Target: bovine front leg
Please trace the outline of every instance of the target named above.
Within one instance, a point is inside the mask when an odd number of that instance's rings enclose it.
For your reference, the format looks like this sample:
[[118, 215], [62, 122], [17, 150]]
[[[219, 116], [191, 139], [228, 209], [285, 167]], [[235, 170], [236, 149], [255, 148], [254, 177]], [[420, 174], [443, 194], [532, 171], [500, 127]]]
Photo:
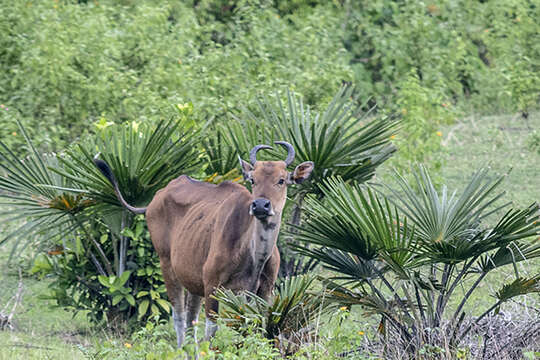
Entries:
[[188, 292], [186, 307], [187, 309], [187, 321], [186, 319], [188, 329], [193, 329], [193, 336], [196, 340], [197, 330], [196, 323], [198, 322], [199, 312], [200, 314], [201, 303], [202, 297], [192, 294]]
[[279, 269], [280, 261], [280, 257], [278, 248], [274, 247], [271, 257], [269, 258], [264, 267], [259, 280], [259, 286], [256, 292], [257, 295], [267, 301], [269, 300], [272, 294], [277, 277]]

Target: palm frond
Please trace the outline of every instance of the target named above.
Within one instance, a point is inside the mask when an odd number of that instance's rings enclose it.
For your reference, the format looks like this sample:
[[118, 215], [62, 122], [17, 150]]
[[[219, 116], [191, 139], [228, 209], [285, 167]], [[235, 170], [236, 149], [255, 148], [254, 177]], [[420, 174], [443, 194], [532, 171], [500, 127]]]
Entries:
[[111, 167], [126, 201], [135, 205], [146, 205], [157, 191], [168, 183], [172, 179], [182, 174], [196, 172], [200, 172], [201, 154], [197, 147], [200, 131], [191, 127], [191, 122], [183, 118], [176, 119], [162, 120], [155, 124], [142, 124], [135, 127], [130, 124], [116, 125], [106, 128], [98, 137], [91, 139], [68, 150], [66, 156], [59, 159], [65, 169], [57, 172], [79, 186], [85, 188], [94, 200], [120, 207], [111, 185], [94, 165], [92, 159], [97, 152]]
[[497, 299], [501, 302], [504, 302], [514, 297], [531, 293], [540, 292], [540, 275], [537, 275], [531, 278], [518, 278], [511, 283], [503, 285], [503, 286], [496, 294]]
[[341, 178], [328, 178], [321, 187], [324, 195], [322, 199], [311, 196], [306, 199], [304, 210], [308, 216], [306, 222], [300, 227], [296, 227], [297, 232], [291, 232], [291, 236], [300, 241], [350, 253], [366, 261], [378, 259], [384, 259], [391, 266], [400, 271], [405, 267], [415, 266], [415, 253], [414, 232], [407, 226], [402, 226], [408, 222], [405, 218], [401, 218], [396, 208], [392, 209], [387, 200], [374, 192], [368, 187], [346, 184]]
[[201, 138], [201, 143], [204, 149], [207, 160], [207, 164], [206, 173], [222, 175], [229, 173], [238, 168], [238, 153], [235, 148], [228, 145], [225, 141], [222, 129], [218, 128], [213, 130], [213, 135], [211, 136]]
[[505, 193], [494, 193], [503, 178], [489, 179], [487, 169], [482, 169], [473, 174], [472, 178], [459, 196], [455, 191], [450, 194], [447, 188], [443, 186], [440, 192], [436, 190], [426, 169], [420, 165], [418, 173], [414, 173], [416, 191], [400, 175], [396, 173], [400, 190], [387, 187], [393, 195], [392, 200], [400, 210], [406, 215], [414, 229], [420, 245], [418, 249], [420, 255], [435, 262], [455, 263], [479, 256], [487, 251], [507, 245], [511, 242], [531, 236], [538, 233], [539, 225], [533, 221], [538, 217], [535, 213], [538, 208], [535, 204], [524, 210], [509, 210], [493, 229], [485, 229], [481, 227], [482, 221], [488, 216], [499, 211], [509, 204], [504, 204], [499, 206], [495, 204]]
[[307, 276], [299, 276], [284, 279], [276, 286], [274, 298], [268, 302], [254, 294], [247, 292], [236, 294], [230, 290], [218, 289], [215, 294], [215, 298], [221, 303], [219, 315], [226, 325], [240, 332], [246, 332], [251, 326], [258, 329], [271, 339], [281, 335], [289, 338], [307, 327], [315, 318], [328, 311], [335, 305], [325, 300], [325, 296], [319, 292], [312, 291], [311, 288], [314, 278]]
[[[258, 97], [256, 109], [245, 109], [240, 115], [236, 115], [233, 120], [224, 125], [229, 142], [243, 155], [255, 145], [261, 143], [272, 144], [274, 140], [283, 140], [292, 144], [296, 151], [295, 165], [305, 161], [314, 161], [315, 169], [311, 176], [312, 181], [301, 185], [302, 191], [320, 193], [316, 185], [327, 177], [340, 175], [346, 181], [353, 180], [364, 182], [373, 176], [375, 169], [390, 157], [397, 150], [390, 142], [390, 136], [396, 131], [397, 122], [387, 118], [372, 118], [370, 110], [365, 113], [361, 111], [363, 104], [359, 104], [352, 97], [354, 88], [342, 87], [323, 113], [312, 111], [302, 100], [291, 91], [287, 91], [287, 100], [284, 104], [277, 94], [273, 100], [263, 96]], [[283, 155], [276, 151], [267, 155], [261, 154], [262, 158], [271, 155], [274, 159]]]
[[[18, 249], [23, 248], [33, 241], [40, 239], [39, 234], [51, 237], [51, 232], [70, 220], [69, 215], [75, 215], [86, 211], [95, 205], [83, 190], [50, 169], [61, 169], [57, 156], [53, 154], [46, 155], [37, 153], [20, 122], [19, 127], [26, 140], [31, 151], [29, 155], [22, 159], [15, 155], [4, 143], [0, 141], [0, 167], [4, 170], [0, 178], [0, 198], [4, 199], [3, 204], [8, 210], [0, 214], [3, 222], [11, 221], [24, 218], [22, 225], [0, 239], [0, 244], [12, 239], [16, 241], [12, 250], [12, 254]], [[73, 195], [65, 188], [76, 188], [78, 195]]]
[[481, 257], [478, 262], [479, 271], [486, 273], [497, 268], [507, 265], [523, 261], [540, 257], [540, 245], [538, 239], [536, 241], [529, 243], [525, 243], [513, 242], [500, 248], [493, 254], [487, 254]]
[[350, 281], [365, 281], [363, 280], [377, 277], [377, 274], [373, 270], [373, 265], [369, 265], [363, 260], [357, 256], [340, 250], [325, 247], [315, 248], [310, 248], [295, 244], [289, 245], [298, 253], [318, 260], [325, 268], [336, 272], [340, 274], [331, 278], [338, 279]]

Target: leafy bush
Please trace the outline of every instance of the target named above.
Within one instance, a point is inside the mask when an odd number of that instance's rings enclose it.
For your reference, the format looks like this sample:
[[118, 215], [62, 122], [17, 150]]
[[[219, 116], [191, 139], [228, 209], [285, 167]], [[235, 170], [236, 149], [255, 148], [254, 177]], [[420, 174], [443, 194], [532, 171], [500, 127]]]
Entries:
[[[238, 153], [243, 154], [257, 144], [271, 144], [277, 140], [290, 142], [295, 149], [296, 155], [293, 166], [305, 161], [314, 161], [315, 167], [310, 180], [289, 189], [288, 193], [293, 205], [288, 222], [294, 225], [300, 225], [303, 199], [308, 194], [324, 195], [318, 185], [328, 177], [339, 175], [346, 181], [364, 182], [372, 178], [377, 168], [392, 156], [395, 151], [391, 139], [398, 123], [388, 116], [370, 116], [370, 112], [363, 112], [363, 104], [359, 102], [353, 88], [344, 86], [335, 94], [333, 99], [323, 111], [312, 110], [303, 99], [292, 92], [288, 92], [285, 104], [276, 93], [274, 100], [263, 96], [257, 99], [257, 105], [251, 108], [245, 108], [230, 121], [222, 126], [231, 148], [235, 148]], [[280, 276], [289, 276], [308, 271], [314, 267], [312, 262], [303, 263], [302, 259], [291, 255], [286, 245], [281, 242], [280, 251], [281, 257]], [[282, 156], [276, 151], [268, 151], [268, 156], [274, 159]], [[261, 160], [266, 155], [261, 154]]]
[[116, 122], [157, 120], [170, 104], [193, 102], [198, 109], [194, 114], [198, 122], [212, 117], [219, 123], [225, 122], [227, 113], [239, 111], [241, 104], [256, 105], [255, 93], [288, 87], [304, 97], [304, 103], [322, 109], [340, 85], [352, 82], [370, 102], [366, 109], [377, 103], [379, 111], [397, 112], [407, 108], [406, 124], [427, 125], [423, 134], [405, 130], [402, 139], [412, 136], [414, 145], [403, 144], [405, 161], [418, 158], [438, 161], [432, 153], [438, 151], [437, 141], [430, 139], [425, 146], [420, 140], [439, 130], [439, 126], [463, 110], [479, 112], [520, 111], [525, 115], [538, 105], [540, 48], [536, 39], [539, 8], [530, 0], [463, 1], [439, 0], [429, 4], [413, 1], [374, 0], [369, 2], [304, 0], [286, 1], [219, 0], [154, 2], [105, 0], [98, 2], [3, 2], [0, 8], [0, 29], [4, 35], [0, 41], [0, 101], [10, 112], [0, 111], [0, 119], [5, 125], [0, 134], [15, 151], [22, 151], [25, 139], [10, 134], [17, 132], [15, 119], [23, 123], [39, 148], [61, 149], [90, 128], [92, 124], [103, 116]]
[[[391, 189], [395, 206], [391, 206], [389, 198], [368, 188], [347, 184], [339, 179], [330, 179], [325, 182], [323, 199], [308, 196], [305, 208], [308, 218], [295, 236], [299, 240], [319, 247], [296, 246], [299, 252], [322, 262], [325, 267], [338, 273], [337, 279], [346, 280], [353, 288], [329, 280], [327, 284], [335, 300], [347, 304], [358, 304], [381, 316], [380, 331], [392, 344], [388, 351], [404, 351], [413, 357], [418, 356], [424, 344], [454, 351], [477, 323], [512, 297], [539, 291], [540, 276], [524, 277], [517, 272], [515, 263], [540, 257], [540, 247], [534, 238], [540, 233], [540, 209], [537, 203], [523, 210], [509, 210], [492, 226], [482, 225], [486, 218], [505, 207], [493, 205], [503, 195], [493, 193], [503, 179], [490, 180], [485, 169], [475, 173], [462, 194], [449, 193], [446, 187], [437, 192], [428, 173], [422, 168], [415, 175], [415, 190], [402, 178], [398, 176], [399, 191]], [[469, 321], [464, 321], [466, 314], [464, 308], [471, 295], [492, 271], [510, 264], [516, 269], [515, 280], [500, 289], [492, 306], [479, 316]], [[455, 291], [464, 285], [469, 289], [461, 298]], [[450, 309], [451, 298], [459, 304], [456, 309]], [[475, 279], [473, 284], [466, 283], [464, 278]]]
[[202, 359], [230, 359], [235, 360], [248, 359], [280, 359], [281, 357], [278, 351], [270, 342], [259, 333], [250, 333], [242, 336], [223, 326], [213, 339], [211, 348], [208, 341], [197, 343], [188, 337], [187, 342], [182, 349], [177, 349], [174, 344], [175, 335], [166, 321], [148, 321], [143, 328], [135, 332], [129, 339], [121, 340], [114, 339], [106, 342], [97, 344], [95, 349], [87, 350], [83, 349], [87, 357], [93, 359], [128, 359], [169, 360], [188, 357]]
[[[81, 244], [89, 239], [83, 235], [74, 239], [75, 247], [67, 246], [57, 246], [54, 250], [38, 255], [30, 272], [43, 276], [51, 277], [52, 281], [49, 286], [49, 293], [41, 298], [55, 301], [58, 306], [77, 312], [84, 311], [92, 322], [99, 323], [106, 321], [111, 325], [122, 327], [124, 322], [129, 320], [133, 323], [138, 320], [143, 322], [150, 318], [168, 318], [170, 309], [157, 255], [154, 251], [143, 217], [137, 217], [132, 226], [124, 229], [122, 234], [129, 238], [130, 242], [127, 252], [127, 269], [119, 275], [102, 275], [97, 272], [94, 264], [88, 257], [89, 251]], [[114, 258], [114, 234], [102, 225], [94, 224], [93, 235], [97, 239], [107, 258]]]
[[279, 18], [272, 8], [246, 1], [231, 12], [227, 24], [202, 19], [213, 11], [201, 2], [195, 9], [190, 2], [168, 1], [157, 5], [151, 1], [125, 3], [106, 0], [98, 3], [56, 2], [3, 2], [0, 8], [0, 28], [3, 34], [0, 53], [1, 75], [0, 98], [16, 119], [23, 123], [39, 147], [60, 149], [80, 135], [102, 116], [116, 122], [158, 120], [171, 104], [193, 102], [197, 107], [197, 122], [212, 117], [222, 118], [230, 109], [236, 109], [239, 104], [251, 101], [257, 91], [291, 86], [304, 95], [311, 104], [327, 101], [343, 80], [350, 80], [351, 76], [340, 40], [338, 13], [322, 9], [285, 19]]
[[113, 125], [103, 121], [97, 124], [101, 129], [95, 137], [73, 147], [64, 154], [42, 156], [34, 148], [22, 126], [19, 131], [27, 138], [32, 154], [23, 161], [1, 142], [3, 149], [0, 153], [5, 163], [6, 175], [0, 177], [0, 197], [4, 198], [9, 208], [0, 214], [7, 220], [26, 218], [22, 226], [4, 238], [2, 242], [14, 238], [14, 251], [35, 241], [37, 246], [48, 250], [46, 255], [42, 254], [36, 259], [33, 272], [45, 275], [54, 275], [48, 297], [57, 301], [58, 305], [78, 311], [85, 310], [92, 321], [116, 323], [129, 320], [142, 321], [155, 316], [167, 316], [169, 309], [157, 256], [154, 251], [143, 218], [136, 218], [119, 205], [109, 182], [103, 177], [92, 161], [93, 154], [101, 151], [101, 156], [114, 166], [115, 175], [129, 201], [136, 204], [149, 201], [156, 191], [182, 172], [196, 169], [200, 173], [200, 149], [194, 145], [199, 137], [199, 130], [194, 129], [189, 107], [182, 107], [176, 118], [156, 123]]
[[440, 170], [442, 165], [440, 155], [442, 147], [441, 142], [443, 135], [441, 131], [442, 127], [450, 124], [454, 121], [451, 100], [443, 98], [443, 95], [423, 86], [414, 70], [409, 75], [400, 85], [400, 90], [396, 103], [400, 108], [402, 125], [398, 136], [394, 140], [399, 149], [397, 156], [391, 161], [398, 168], [405, 169], [416, 163], [426, 163], [432, 172]]
[[217, 289], [215, 297], [220, 303], [219, 317], [225, 325], [232, 328], [242, 334], [246, 335], [255, 330], [259, 331], [267, 338], [274, 341], [283, 354], [290, 354], [296, 352], [303, 342], [312, 337], [315, 329], [313, 324], [333, 308], [333, 304], [325, 300], [323, 291], [313, 291], [312, 286], [314, 277], [301, 276], [283, 279], [276, 285], [275, 294], [272, 300], [268, 302], [252, 293], [235, 294], [231, 290]]
[[[538, 64], [526, 59], [538, 59], [538, 42], [533, 40], [534, 25], [539, 9], [530, 0], [475, 2], [442, 0], [427, 4], [423, 2], [381, 0], [368, 2], [345, 2], [346, 17], [344, 21], [348, 28], [344, 44], [351, 54], [356, 84], [375, 96], [379, 104], [399, 97], [400, 89], [396, 86], [404, 81], [411, 71], [416, 71], [423, 87], [455, 102], [471, 100], [484, 111], [512, 110], [513, 106], [504, 93], [507, 81], [503, 75], [508, 71], [514, 75], [509, 66], [527, 63], [527, 70], [538, 73]], [[529, 86], [530, 79], [523, 86], [527, 86], [527, 92], [538, 88], [538, 84]]]

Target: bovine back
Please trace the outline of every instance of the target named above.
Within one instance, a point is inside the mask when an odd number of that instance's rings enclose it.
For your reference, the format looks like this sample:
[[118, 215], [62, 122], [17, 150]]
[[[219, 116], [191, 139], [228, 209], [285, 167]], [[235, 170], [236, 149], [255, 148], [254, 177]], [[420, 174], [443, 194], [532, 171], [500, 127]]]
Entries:
[[[154, 229], [154, 233], [162, 232], [161, 228], [165, 227], [171, 231], [187, 232], [184, 236], [193, 236], [191, 227], [195, 222], [201, 233], [196, 235], [198, 241], [203, 241], [204, 231], [215, 224], [217, 220], [221, 221], [226, 218], [230, 218], [233, 211], [233, 218], [238, 216], [237, 209], [241, 209], [244, 216], [249, 217], [249, 204], [251, 200], [251, 195], [247, 189], [241, 185], [229, 182], [225, 182], [218, 185], [196, 181], [184, 175], [173, 180], [164, 188], [157, 192], [154, 198], [148, 207], [147, 214], [148, 223], [150, 230]], [[162, 246], [164, 251], [168, 251], [169, 241], [163, 243], [156, 246]], [[153, 238], [154, 245], [162, 240]], [[169, 237], [169, 233], [162, 236]]]

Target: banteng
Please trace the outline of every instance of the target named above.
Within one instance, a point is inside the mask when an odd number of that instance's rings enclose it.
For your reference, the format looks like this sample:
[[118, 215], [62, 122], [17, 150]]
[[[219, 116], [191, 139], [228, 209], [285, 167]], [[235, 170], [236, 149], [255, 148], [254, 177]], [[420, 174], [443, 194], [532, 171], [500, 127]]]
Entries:
[[205, 337], [210, 340], [217, 328], [213, 319], [218, 310], [218, 303], [212, 296], [215, 289], [220, 286], [237, 291], [248, 290], [266, 299], [270, 296], [277, 276], [280, 260], [276, 242], [280, 227], [282, 212], [286, 199], [287, 185], [304, 182], [310, 175], [315, 165], [310, 161], [299, 164], [291, 174], [286, 168], [294, 161], [295, 152], [292, 146], [285, 142], [275, 142], [288, 150], [286, 161], [256, 161], [256, 155], [259, 150], [272, 148], [266, 145], [257, 145], [250, 151], [250, 164], [239, 158], [244, 178], [252, 184], [252, 194], [243, 185], [227, 182], [216, 185], [197, 181], [183, 175], [173, 180], [164, 188], [159, 190], [146, 208], [136, 208], [129, 205], [123, 198], [110, 168], [105, 162], [96, 159], [95, 164], [113, 185], [117, 196], [122, 205], [134, 213], [145, 213], [153, 245], [158, 254], [167, 292], [173, 308], [173, 319], [179, 347], [182, 343], [186, 327], [197, 321], [202, 299], [204, 296], [206, 317]]

